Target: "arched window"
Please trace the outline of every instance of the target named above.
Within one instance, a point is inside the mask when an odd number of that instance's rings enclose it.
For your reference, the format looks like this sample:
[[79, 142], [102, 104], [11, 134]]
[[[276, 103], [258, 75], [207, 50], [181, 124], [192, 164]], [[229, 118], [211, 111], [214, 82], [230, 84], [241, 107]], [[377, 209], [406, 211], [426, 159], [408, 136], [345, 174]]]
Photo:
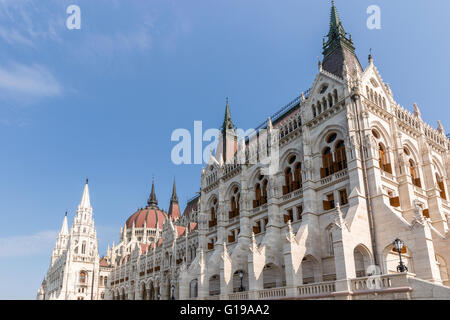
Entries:
[[79, 279], [79, 281], [81, 284], [85, 284], [86, 282], [86, 273], [85, 271], [81, 271], [80, 274]]
[[316, 109], [315, 105], [312, 105], [313, 118], [314, 117], [318, 116], [317, 115]]
[[211, 228], [217, 225], [217, 215], [216, 217], [217, 211], [217, 200], [218, 199], [214, 198], [212, 205], [210, 209], [210, 213], [211, 215], [209, 223], [209, 227]]
[[333, 99], [331, 93], [329, 93], [328, 96], [328, 101], [329, 107], [333, 106]]
[[420, 178], [418, 174], [416, 166], [413, 160], [411, 158], [409, 161], [409, 167], [410, 173], [412, 180], [412, 182], [415, 186], [420, 187], [421, 187], [421, 183]]
[[302, 184], [302, 177], [301, 164], [302, 163], [298, 162], [295, 164], [294, 175], [294, 190], [301, 188]]
[[379, 155], [379, 163], [380, 169], [384, 171], [392, 174], [392, 172], [391, 165], [387, 162], [387, 158], [384, 146], [380, 143], [379, 144], [379, 151], [378, 149]]
[[340, 171], [347, 168], [347, 163], [345, 147], [344, 141], [341, 140], [336, 143], [335, 152], [336, 166], [335, 171]]
[[81, 254], [85, 254], [86, 248], [86, 243], [87, 242], [83, 241], [82, 246]]
[[261, 202], [262, 204], [266, 204], [267, 202], [267, 192], [268, 180], [266, 179], [265, 178], [263, 182], [262, 193]]
[[259, 183], [257, 183], [255, 187], [255, 198], [253, 206], [255, 208], [261, 205], [261, 188]]
[[290, 193], [292, 190], [292, 181], [293, 183], [292, 171], [290, 167], [289, 167], [285, 169], [285, 186], [283, 186], [283, 195]]
[[440, 191], [440, 197], [445, 200], [447, 199], [445, 190], [444, 183], [443, 179], [436, 173], [436, 179], [438, 186], [438, 187]]
[[338, 101], [338, 93], [336, 89], [335, 88], [333, 92], [334, 98], [334, 103], [336, 104]]
[[240, 212], [239, 201], [240, 203], [240, 195], [238, 187], [234, 188], [233, 193], [230, 200], [231, 206], [231, 210], [229, 213], [229, 218], [231, 219], [237, 216], [239, 216]]
[[327, 102], [324, 96], [322, 99], [323, 110], [325, 111], [327, 108]]
[[321, 178], [323, 178], [328, 176], [334, 173], [333, 168], [333, 159], [331, 149], [328, 147], [327, 147], [323, 150], [322, 154], [322, 158], [323, 166], [321, 169]]
[[321, 109], [321, 104], [319, 101], [317, 104], [317, 113], [320, 114], [321, 114], [322, 110]]

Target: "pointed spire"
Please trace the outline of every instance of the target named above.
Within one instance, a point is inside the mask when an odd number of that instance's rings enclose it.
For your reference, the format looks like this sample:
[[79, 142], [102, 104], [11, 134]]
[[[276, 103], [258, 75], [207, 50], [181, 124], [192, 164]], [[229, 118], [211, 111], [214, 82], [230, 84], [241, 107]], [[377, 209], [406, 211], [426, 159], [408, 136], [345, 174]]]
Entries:
[[[351, 60], [357, 60], [355, 53], [355, 50], [351, 36], [345, 32], [334, 3], [334, 1], [332, 1], [329, 30], [326, 41], [323, 46], [323, 52], [324, 58], [322, 63], [323, 69], [340, 77], [343, 77], [343, 65], [350, 63], [351, 63]], [[349, 64], [349, 68], [353, 69], [353, 65]], [[362, 69], [358, 61], [358, 68]]]
[[147, 202], [149, 207], [157, 207], [158, 203], [155, 192], [154, 179], [153, 177], [152, 182], [152, 186], [151, 193], [149, 197]]
[[69, 232], [68, 231], [67, 213], [67, 212], [66, 210], [65, 215], [63, 221], [63, 223], [60, 231], [60, 235], [68, 235]]
[[267, 128], [270, 133], [273, 129], [273, 125], [270, 117], [268, 117], [268, 123]]
[[444, 134], [445, 132], [444, 128], [443, 127], [441, 122], [439, 121], [441, 120], [438, 120], [437, 125], [437, 129], [440, 134]]
[[222, 132], [224, 135], [226, 131], [230, 129], [233, 130], [234, 128], [234, 126], [231, 117], [231, 113], [230, 113], [228, 97], [226, 99], [226, 108], [225, 112], [224, 121], [222, 127]]
[[178, 202], [178, 199], [176, 191], [176, 182], [175, 177], [173, 183], [173, 188], [172, 193], [171, 202]]
[[330, 16], [330, 29], [328, 34], [328, 38], [343, 36], [346, 34], [339, 17], [338, 12], [335, 6], [334, 0], [332, 2], [332, 4]]
[[178, 198], [176, 192], [176, 183], [174, 178], [172, 196], [170, 202], [168, 214], [170, 216], [171, 220], [179, 219], [181, 216], [181, 214], [178, 203]]
[[83, 192], [82, 197], [80, 204], [80, 208], [86, 208], [84, 209], [91, 208], [89, 190], [88, 183], [88, 179], [86, 179], [86, 184], [85, 184]]
[[420, 118], [421, 118], [421, 113], [419, 108], [417, 104], [418, 103], [414, 103], [414, 116]]

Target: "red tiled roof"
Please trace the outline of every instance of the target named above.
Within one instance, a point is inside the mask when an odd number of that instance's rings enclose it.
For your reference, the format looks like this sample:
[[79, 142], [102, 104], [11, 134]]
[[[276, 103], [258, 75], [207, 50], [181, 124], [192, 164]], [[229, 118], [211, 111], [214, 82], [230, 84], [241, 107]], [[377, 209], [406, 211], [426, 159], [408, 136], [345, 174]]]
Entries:
[[172, 221], [181, 217], [180, 209], [178, 203], [176, 202], [171, 202], [170, 205], [168, 213], [171, 217]]
[[149, 246], [149, 244], [145, 244], [141, 243], [140, 244], [142, 254], [146, 254], [145, 253], [147, 250]]
[[194, 222], [190, 222], [190, 231], [196, 230], [198, 226], [198, 224]]
[[176, 226], [176, 229], [178, 237], [182, 236], [185, 232], [186, 228], [181, 226]]
[[131, 229], [134, 221], [136, 228], [144, 228], [144, 224], [148, 228], [156, 228], [156, 220], [158, 220], [158, 225], [161, 229], [164, 221], [167, 217], [167, 214], [158, 209], [150, 208], [146, 209], [141, 209], [136, 212], [127, 219], [126, 224], [127, 228]]
[[183, 216], [188, 217], [191, 213], [193, 211], [197, 210], [200, 198], [200, 196], [198, 196], [196, 197], [187, 203], [186, 207], [183, 213]]
[[99, 265], [102, 267], [108, 267], [109, 265], [106, 259], [104, 258], [100, 258], [99, 261]]

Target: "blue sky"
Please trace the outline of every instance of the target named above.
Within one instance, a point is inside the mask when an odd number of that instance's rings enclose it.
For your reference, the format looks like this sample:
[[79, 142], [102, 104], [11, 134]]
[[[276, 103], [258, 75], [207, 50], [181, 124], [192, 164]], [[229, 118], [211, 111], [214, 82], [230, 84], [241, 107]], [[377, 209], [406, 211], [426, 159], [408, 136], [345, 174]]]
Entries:
[[[218, 127], [223, 119], [225, 97], [229, 95], [232, 117], [239, 128], [255, 127], [285, 104], [310, 87], [317, 71], [317, 57], [321, 55], [322, 38], [328, 31], [330, 1], [219, 0], [70, 0], [0, 0], [0, 219], [0, 299], [33, 299], [48, 267], [52, 247], [66, 209], [71, 223], [80, 198], [85, 178], [89, 177], [92, 202], [101, 251], [104, 255], [107, 244], [118, 240], [120, 227], [137, 208], [145, 205], [154, 175], [160, 207], [167, 209], [173, 178], [177, 178], [178, 195], [183, 207], [199, 188], [201, 165], [173, 165], [169, 154], [176, 143], [170, 141], [172, 130], [183, 128], [193, 131], [193, 120], [202, 120], [204, 129]], [[450, 1], [335, 0], [346, 31], [351, 33], [361, 62], [366, 67], [368, 51], [372, 48], [375, 63], [384, 80], [390, 84], [397, 102], [411, 111], [414, 101], [420, 105], [423, 119], [435, 127], [439, 118], [446, 129], [450, 128], [448, 101], [450, 65], [449, 53]], [[71, 3], [80, 6], [82, 15], [81, 30], [69, 30], [65, 27], [66, 9]], [[374, 3], [381, 7], [381, 30], [368, 30], [366, 8]]]

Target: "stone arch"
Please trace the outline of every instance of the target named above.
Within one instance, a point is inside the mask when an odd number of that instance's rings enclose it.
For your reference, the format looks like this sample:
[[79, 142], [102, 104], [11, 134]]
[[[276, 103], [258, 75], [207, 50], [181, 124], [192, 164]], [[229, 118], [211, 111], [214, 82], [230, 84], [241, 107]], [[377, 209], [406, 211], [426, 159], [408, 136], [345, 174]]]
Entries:
[[313, 139], [318, 142], [314, 144], [314, 153], [321, 153], [322, 150], [328, 145], [325, 141], [326, 137], [328, 137], [331, 133], [335, 132], [337, 135], [337, 139], [341, 139], [345, 141], [345, 137], [347, 136], [345, 127], [341, 125], [335, 124], [328, 124], [317, 137], [316, 139]]
[[441, 255], [437, 254], [436, 255], [436, 262], [437, 262], [440, 273], [441, 278], [443, 285], [450, 286], [450, 279], [449, 281], [450, 275], [447, 263], [446, 261]]
[[209, 295], [212, 296], [220, 295], [220, 275], [216, 273], [215, 273], [208, 278], [209, 284]]
[[[399, 264], [399, 256], [398, 252], [393, 250], [395, 248], [392, 242], [385, 247], [383, 251], [382, 260], [384, 271], [385, 274], [393, 273], [397, 273], [397, 267]], [[413, 258], [413, 254], [410, 249], [410, 247], [405, 240], [405, 243], [401, 254], [402, 258], [402, 262], [407, 266], [409, 272], [414, 273]]]
[[[249, 289], [249, 281], [248, 270], [245, 270], [245, 268], [239, 268], [233, 272], [232, 280], [232, 284], [233, 292], [237, 292], [248, 291]], [[240, 276], [239, 277], [239, 272], [242, 272], [242, 281]], [[242, 287], [241, 286], [241, 282], [242, 282]]]
[[140, 284], [140, 299], [143, 300], [148, 300], [147, 293], [147, 289], [146, 284], [143, 280]]
[[410, 156], [415, 162], [415, 163], [419, 165], [421, 162], [421, 158], [418, 151], [416, 147], [412, 141], [408, 139], [404, 139], [406, 140], [403, 140], [403, 147], [405, 147], [409, 150], [410, 154]]
[[380, 135], [380, 136], [379, 140], [383, 142], [386, 147], [390, 149], [391, 147], [391, 141], [392, 141], [391, 137], [389, 133], [386, 129], [383, 124], [378, 121], [374, 120], [376, 121], [372, 121], [370, 126], [373, 131], [375, 129]]
[[264, 267], [262, 273], [262, 280], [263, 288], [266, 289], [277, 287], [281, 287], [283, 284], [283, 277], [282, 268], [280, 268], [277, 264], [273, 263], [267, 263]]
[[197, 298], [198, 296], [198, 280], [199, 279], [195, 278], [189, 281], [189, 298]]
[[356, 277], [363, 277], [367, 275], [367, 269], [372, 263], [372, 256], [369, 249], [366, 246], [362, 244], [358, 244], [354, 249], [353, 253], [355, 266]]
[[437, 172], [441, 178], [445, 176], [446, 169], [445, 171], [443, 164], [442, 166], [442, 162], [433, 155], [432, 158], [432, 164], [433, 162], [435, 172]]
[[319, 282], [322, 280], [322, 277], [320, 265], [319, 261], [312, 255], [308, 254], [309, 255], [305, 255], [301, 263], [302, 272], [303, 278], [303, 284], [305, 284]]

